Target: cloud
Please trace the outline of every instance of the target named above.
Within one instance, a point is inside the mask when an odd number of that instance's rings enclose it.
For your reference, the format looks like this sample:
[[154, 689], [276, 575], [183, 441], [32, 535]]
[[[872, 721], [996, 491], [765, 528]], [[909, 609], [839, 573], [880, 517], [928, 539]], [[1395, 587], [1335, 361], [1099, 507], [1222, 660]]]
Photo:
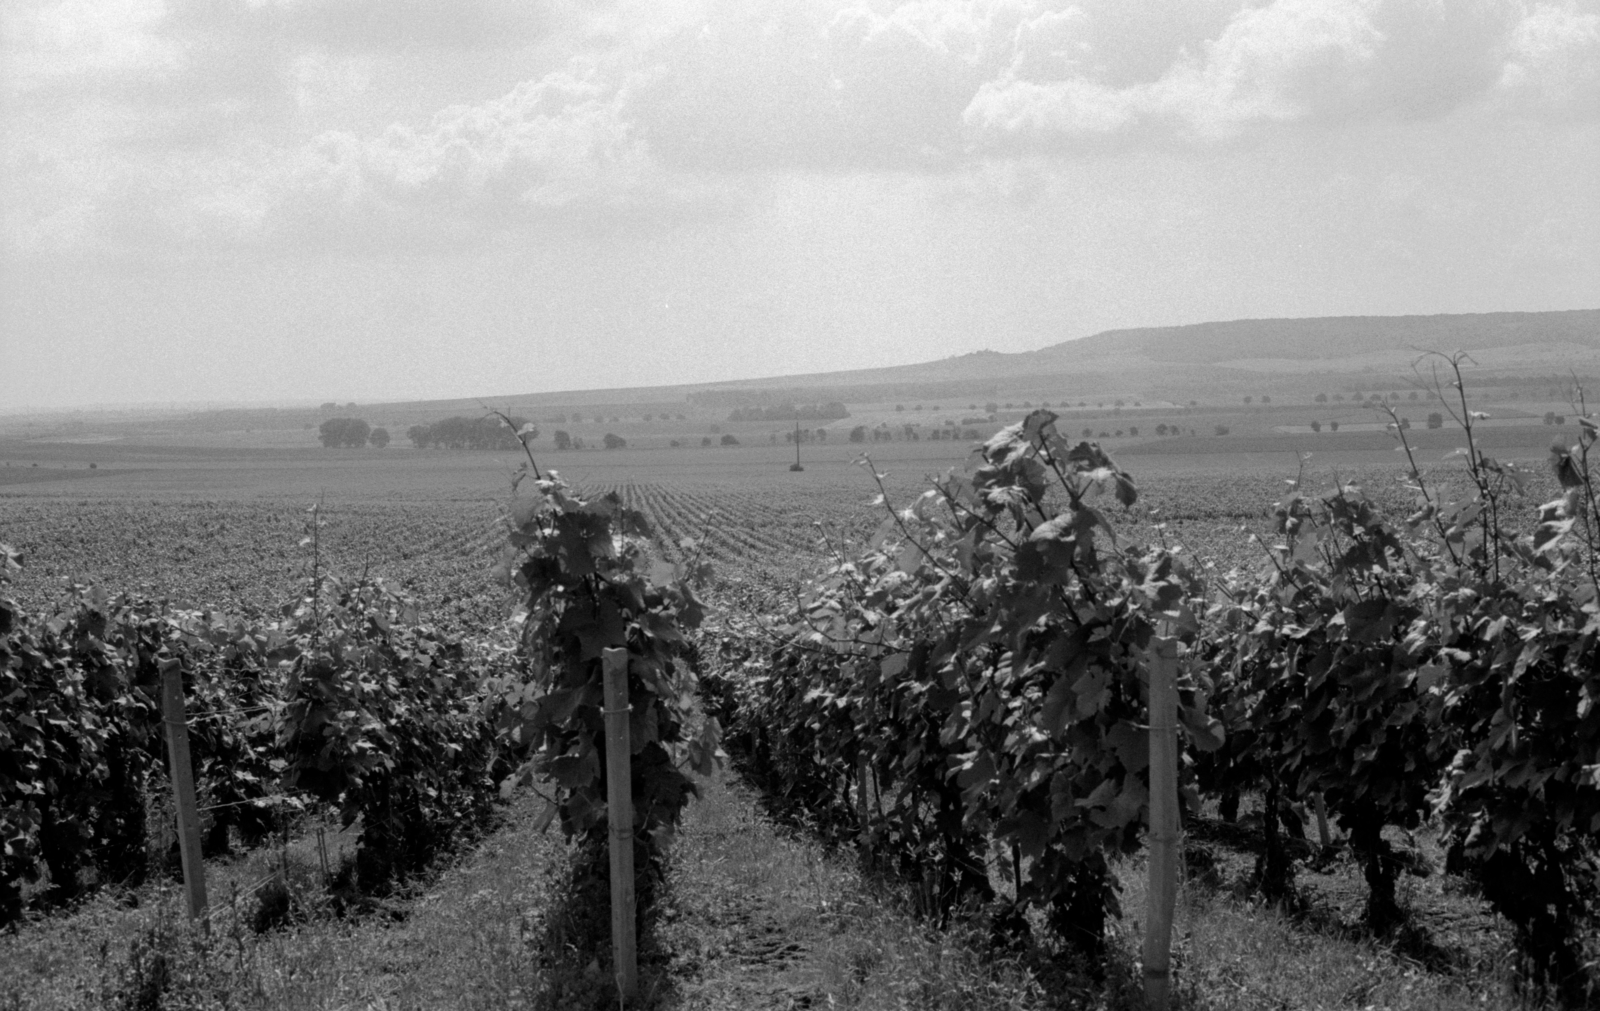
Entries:
[[[1027, 161], [1033, 174], [1051, 159], [1136, 147], [1213, 148], [1283, 132], [1375, 120], [1434, 120], [1471, 106], [1495, 117], [1574, 120], [1600, 114], [1600, 0], [1526, 4], [1521, 0], [1109, 0], [921, 0], [893, 5], [802, 0], [691, 0], [643, 5], [631, 0], [584, 8], [567, 0], [167, 0], [19, 0], [3, 7], [6, 113], [5, 241], [11, 251], [139, 234], [138, 222], [184, 241], [214, 233], [234, 241], [369, 227], [489, 232], [568, 213], [621, 214], [724, 205], [753, 180], [787, 172], [960, 174], [989, 161]], [[411, 78], [456, 80], [482, 90], [456, 105], [419, 107]]]
[[[1094, 60], [1093, 44], [1079, 39], [1080, 59], [1054, 63], [1054, 76], [1027, 73], [1041, 62], [1023, 48], [1011, 73], [982, 85], [963, 117], [987, 147], [1067, 147], [1130, 134], [1182, 142], [1216, 143], [1275, 128], [1386, 116], [1427, 119], [1489, 97], [1501, 78], [1510, 41], [1519, 24], [1520, 5], [1506, 2], [1419, 0], [1280, 0], [1238, 11], [1216, 35], [1180, 49], [1157, 78], [1111, 85], [1099, 74], [1083, 70]], [[1067, 21], [1057, 18], [1058, 30], [1047, 34], [1057, 52], [1070, 51], [1075, 28], [1090, 36], [1093, 18], [1087, 15]], [[1037, 44], [1029, 32], [1019, 35], [1026, 47]]]
[[619, 96], [592, 82], [561, 71], [538, 81], [520, 84], [505, 96], [483, 104], [453, 106], [438, 113], [424, 130], [397, 123], [376, 138], [364, 140], [345, 132], [325, 132], [295, 154], [288, 187], [313, 199], [318, 207], [344, 212], [385, 207], [393, 211], [428, 208], [465, 216], [498, 213], [507, 208], [547, 209], [588, 202], [624, 202], [653, 183], [655, 173], [646, 152], [619, 115]]
[[562, 25], [568, 16], [563, 5], [552, 0], [175, 0], [169, 17], [164, 22], [165, 30], [176, 36], [247, 39], [348, 52], [377, 52], [411, 48], [489, 50], [520, 47]]
[[1510, 38], [1510, 54], [1497, 88], [1508, 104], [1538, 113], [1593, 118], [1600, 114], [1600, 12], [1580, 9], [1577, 5], [1538, 4], [1518, 26]]

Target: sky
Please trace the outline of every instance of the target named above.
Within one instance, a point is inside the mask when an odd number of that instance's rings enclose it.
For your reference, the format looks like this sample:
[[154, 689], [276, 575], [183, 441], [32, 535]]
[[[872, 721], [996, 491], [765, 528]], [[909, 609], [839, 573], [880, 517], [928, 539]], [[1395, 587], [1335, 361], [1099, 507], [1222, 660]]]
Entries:
[[820, 0], [6, 0], [0, 7], [0, 409], [182, 401], [381, 401], [711, 381], [930, 361], [981, 349], [1026, 351], [1111, 328], [1243, 318], [1565, 309], [1600, 307], [1600, 0], [931, 0], [850, 4]]

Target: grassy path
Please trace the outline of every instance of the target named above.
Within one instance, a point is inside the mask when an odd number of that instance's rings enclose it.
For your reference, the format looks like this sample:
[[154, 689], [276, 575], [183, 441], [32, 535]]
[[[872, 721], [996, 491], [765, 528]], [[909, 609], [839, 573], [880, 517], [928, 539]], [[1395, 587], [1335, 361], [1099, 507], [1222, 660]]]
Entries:
[[657, 938], [670, 957], [670, 982], [661, 995], [662, 1009], [763, 1011], [793, 1008], [1005, 1009], [1042, 1006], [1040, 990], [1017, 960], [981, 956], [952, 936], [940, 934], [869, 892], [847, 855], [826, 856], [815, 843], [780, 832], [760, 813], [750, 791], [727, 772], [706, 785], [703, 799], [691, 807], [672, 860], [672, 905], [663, 915]]
[[[221, 915], [209, 940], [184, 926], [176, 887], [148, 886], [131, 909], [104, 896], [0, 938], [0, 1011], [74, 1011], [105, 1008], [270, 1011], [545, 1011], [617, 1007], [606, 950], [579, 950], [562, 943], [561, 923], [575, 911], [566, 876], [571, 854], [557, 831], [535, 831], [536, 800], [526, 798], [511, 806], [505, 823], [419, 892], [352, 921], [323, 915], [259, 935]], [[642, 944], [643, 1006], [666, 1011], [778, 1011], [795, 1008], [970, 1009], [1094, 1008], [1125, 1011], [1143, 1006], [1133, 976], [1143, 903], [1141, 860], [1120, 865], [1125, 916], [1112, 927], [1110, 980], [1103, 989], [1064, 969], [1043, 950], [997, 955], [965, 928], [937, 931], [861, 879], [850, 854], [827, 854], [813, 841], [775, 828], [747, 787], [726, 771], [705, 784], [675, 843], [666, 900]], [[1179, 1008], [1355, 1008], [1442, 1009], [1523, 1007], [1507, 987], [1503, 964], [1431, 969], [1392, 947], [1313, 928], [1229, 895], [1229, 889], [1189, 883], [1181, 891], [1174, 948], [1184, 993]], [[215, 871], [217, 884], [256, 873], [260, 853]], [[291, 846], [291, 866], [315, 867]]]

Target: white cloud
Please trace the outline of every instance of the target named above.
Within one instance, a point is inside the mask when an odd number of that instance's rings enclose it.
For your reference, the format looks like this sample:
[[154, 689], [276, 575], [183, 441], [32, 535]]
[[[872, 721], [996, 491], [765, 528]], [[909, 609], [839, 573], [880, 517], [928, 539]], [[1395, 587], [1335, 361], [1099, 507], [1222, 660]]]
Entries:
[[[1509, 39], [1518, 28], [1520, 4], [1462, 0], [1276, 0], [1268, 5], [1240, 10], [1217, 35], [1174, 53], [1171, 64], [1155, 79], [1112, 85], [1079, 68], [1093, 65], [1095, 54], [1088, 42], [1079, 42], [1074, 56], [1073, 29], [1091, 35], [1093, 16], [1055, 20], [1046, 38], [1052, 57], [1040, 60], [1021, 50], [1012, 73], [984, 84], [965, 113], [966, 121], [986, 143], [1002, 147], [1073, 144], [1131, 130], [1183, 140], [1221, 141], [1274, 126], [1378, 116], [1423, 117], [1438, 115], [1490, 95], [1503, 67]], [[1039, 65], [1059, 67], [1061, 76], [1041, 81]], [[1022, 33], [1023, 45], [1037, 45], [1029, 32]]]
[[181, 49], [159, 35], [159, 28], [168, 12], [164, 0], [11, 0], [0, 6], [0, 74], [8, 92], [18, 96], [52, 84], [108, 75], [172, 73], [181, 63]]
[[459, 105], [442, 110], [423, 131], [397, 123], [376, 139], [362, 140], [342, 131], [322, 134], [297, 155], [292, 185], [308, 193], [331, 197], [340, 206], [351, 209], [372, 201], [396, 207], [429, 205], [465, 213], [496, 212], [512, 207], [551, 208], [586, 201], [625, 201], [637, 188], [649, 185], [652, 174], [648, 156], [618, 113], [619, 97], [596, 84], [561, 71], [536, 82], [524, 82], [503, 97], [480, 105]]
[[1539, 3], [1511, 34], [1509, 59], [1498, 84], [1501, 92], [1510, 104], [1529, 110], [1591, 118], [1600, 113], [1600, 12], [1582, 10], [1576, 3], [1563, 5]]
[[[1528, 4], [1518, 0], [1154, 0], [1136, 9], [1119, 0], [923, 0], [895, 5], [799, 0], [689, 0], [646, 7], [624, 0], [587, 15], [565, 0], [20, 0], [3, 8], [7, 89], [21, 100], [5, 120], [5, 246], [14, 251], [137, 233], [142, 212], [152, 235], [266, 237], [358, 223], [491, 230], [566, 212], [628, 213], [714, 204], [748, 180], [788, 171], [948, 173], [993, 159], [1046, 159], [1130, 146], [1213, 147], [1281, 131], [1378, 119], [1436, 119], [1468, 105], [1502, 117], [1594, 117], [1600, 110], [1600, 0]], [[426, 78], [442, 59], [522, 61], [537, 42], [539, 69], [508, 91], [509, 74], [483, 76], [494, 88], [442, 109], [405, 107], [409, 73]], [[337, 118], [380, 101], [392, 112], [357, 124]]]

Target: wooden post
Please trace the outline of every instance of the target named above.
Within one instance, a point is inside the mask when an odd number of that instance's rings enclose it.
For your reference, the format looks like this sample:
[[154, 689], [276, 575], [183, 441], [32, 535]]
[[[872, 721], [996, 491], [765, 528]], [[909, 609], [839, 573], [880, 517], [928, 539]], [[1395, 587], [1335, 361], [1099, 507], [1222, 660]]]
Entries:
[[634, 815], [631, 791], [631, 748], [627, 678], [628, 672], [628, 651], [621, 648], [607, 648], [603, 653], [604, 707], [606, 744], [613, 955], [618, 991], [624, 1001], [634, 998], [637, 988], [636, 939], [636, 906], [634, 856]]
[[1155, 1011], [1168, 1011], [1170, 996], [1170, 941], [1176, 893], [1179, 833], [1177, 782], [1176, 698], [1177, 641], [1160, 636], [1152, 641], [1148, 663], [1149, 691], [1150, 824], [1148, 838], [1149, 861], [1148, 904], [1142, 956], [1147, 1007]]
[[861, 835], [861, 856], [866, 867], [870, 870], [873, 865], [873, 857], [870, 839], [870, 816], [868, 786], [869, 764], [866, 754], [859, 754], [857, 766], [858, 794], [858, 822]]
[[204, 867], [201, 850], [201, 833], [192, 762], [189, 745], [182, 685], [182, 664], [178, 659], [168, 658], [160, 661], [163, 690], [163, 719], [166, 726], [169, 760], [178, 818], [180, 853], [190, 919], [201, 919], [202, 926], [208, 928], [208, 907]]
[[1322, 792], [1318, 791], [1314, 796], [1314, 809], [1318, 828], [1320, 845], [1325, 850], [1332, 846], [1332, 840], [1327, 815], [1325, 800]]

